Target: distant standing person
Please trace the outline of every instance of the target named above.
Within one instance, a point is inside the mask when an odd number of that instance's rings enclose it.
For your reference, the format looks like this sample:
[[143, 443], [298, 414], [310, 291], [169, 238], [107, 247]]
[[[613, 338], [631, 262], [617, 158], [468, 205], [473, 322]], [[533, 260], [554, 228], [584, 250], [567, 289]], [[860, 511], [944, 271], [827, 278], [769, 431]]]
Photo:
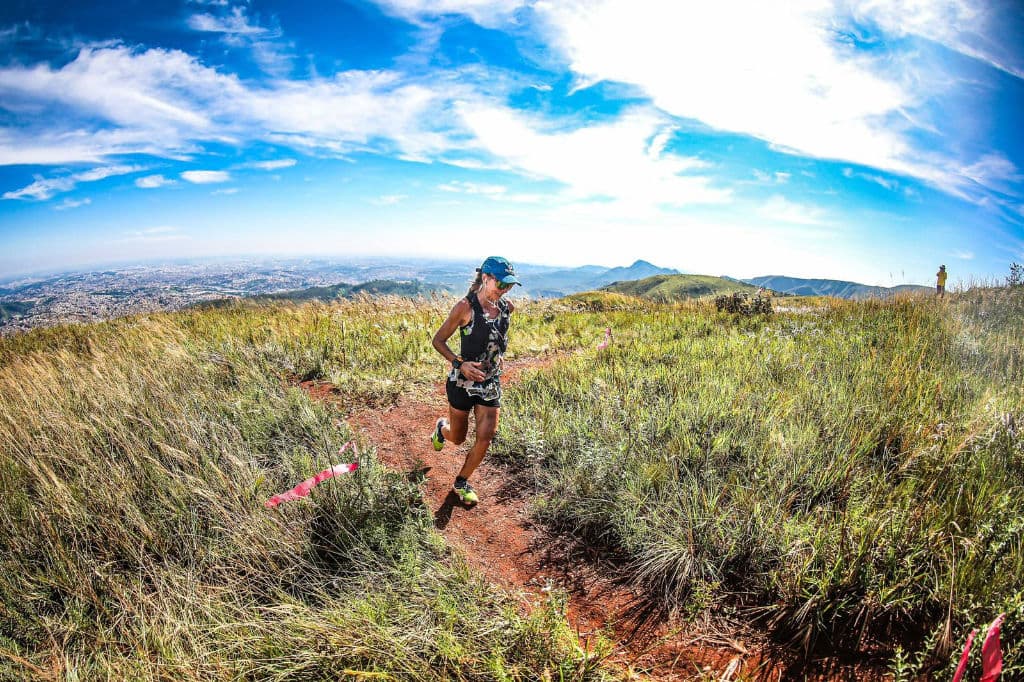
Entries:
[[[446, 388], [450, 416], [437, 419], [431, 439], [434, 449], [440, 451], [448, 441], [458, 446], [466, 440], [470, 411], [474, 414], [476, 429], [475, 442], [454, 482], [453, 489], [463, 504], [472, 505], [478, 503], [478, 497], [468, 480], [484, 457], [495, 435], [498, 425], [501, 395], [500, 377], [502, 357], [506, 350], [510, 316], [515, 306], [502, 297], [515, 285], [520, 283], [511, 264], [504, 258], [493, 256], [487, 258], [476, 271], [476, 276], [466, 296], [457, 302], [432, 340], [432, 345], [451, 365]], [[457, 356], [448, 346], [448, 340], [456, 331], [460, 331], [460, 352]]]
[[942, 264], [936, 274], [937, 279], [936, 288], [936, 294], [940, 297], [944, 297], [945, 286], [947, 279], [946, 265]]

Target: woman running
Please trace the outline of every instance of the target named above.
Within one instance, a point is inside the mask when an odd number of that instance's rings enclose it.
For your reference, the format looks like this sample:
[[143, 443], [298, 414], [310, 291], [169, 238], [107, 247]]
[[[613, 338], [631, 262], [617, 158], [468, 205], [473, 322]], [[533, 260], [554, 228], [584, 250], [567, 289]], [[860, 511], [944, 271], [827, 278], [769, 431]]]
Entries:
[[[465, 297], [458, 302], [433, 338], [432, 345], [451, 365], [446, 387], [450, 416], [437, 419], [432, 436], [433, 447], [440, 452], [446, 441], [458, 445], [466, 440], [470, 410], [475, 414], [476, 438], [454, 483], [453, 489], [464, 505], [474, 505], [479, 497], [467, 481], [484, 457], [496, 433], [500, 409], [501, 389], [500, 380], [502, 356], [506, 350], [510, 316], [514, 309], [513, 303], [502, 298], [515, 284], [520, 284], [510, 263], [504, 258], [491, 256], [476, 271], [476, 277]], [[458, 328], [460, 332], [460, 352], [457, 356], [446, 343]]]

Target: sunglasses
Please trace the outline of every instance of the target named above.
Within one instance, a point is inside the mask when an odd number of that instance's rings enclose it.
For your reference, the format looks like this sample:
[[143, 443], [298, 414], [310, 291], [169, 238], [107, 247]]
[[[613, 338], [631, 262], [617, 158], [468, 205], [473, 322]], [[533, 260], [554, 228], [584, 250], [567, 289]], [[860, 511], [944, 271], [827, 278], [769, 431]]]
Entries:
[[508, 283], [500, 282], [500, 281], [496, 283], [496, 285], [499, 290], [506, 290], [511, 288], [515, 285], [512, 283]]

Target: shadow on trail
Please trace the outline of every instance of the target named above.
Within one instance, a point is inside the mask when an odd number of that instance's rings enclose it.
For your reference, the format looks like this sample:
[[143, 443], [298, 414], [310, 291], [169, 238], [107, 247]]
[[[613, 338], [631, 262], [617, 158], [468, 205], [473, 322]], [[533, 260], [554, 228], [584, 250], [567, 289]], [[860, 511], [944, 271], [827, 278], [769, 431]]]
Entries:
[[439, 530], [444, 530], [447, 526], [451, 519], [454, 508], [469, 509], [472, 507], [463, 504], [454, 491], [449, 491], [442, 504], [434, 514], [434, 527]]

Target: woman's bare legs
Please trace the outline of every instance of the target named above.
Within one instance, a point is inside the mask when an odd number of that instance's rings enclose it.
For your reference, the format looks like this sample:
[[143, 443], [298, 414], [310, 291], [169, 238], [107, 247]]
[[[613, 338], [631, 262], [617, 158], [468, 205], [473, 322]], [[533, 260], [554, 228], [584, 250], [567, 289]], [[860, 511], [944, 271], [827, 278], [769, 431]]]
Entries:
[[448, 424], [441, 429], [441, 434], [446, 442], [450, 442], [454, 445], [460, 445], [465, 441], [468, 429], [469, 412], [457, 409], [449, 405], [449, 413]]
[[[473, 408], [476, 425], [476, 434], [475, 441], [458, 476], [465, 479], [469, 478], [483, 459], [496, 433], [499, 419], [500, 408], [477, 405]], [[450, 413], [454, 415], [459, 411], [463, 416], [462, 431], [458, 432], [454, 427], [455, 423], [453, 419], [451, 430], [453, 436], [461, 434], [461, 440], [452, 440], [457, 444], [465, 441], [466, 428], [468, 424], [468, 413], [451, 409]], [[444, 438], [448, 438], [447, 433]]]

